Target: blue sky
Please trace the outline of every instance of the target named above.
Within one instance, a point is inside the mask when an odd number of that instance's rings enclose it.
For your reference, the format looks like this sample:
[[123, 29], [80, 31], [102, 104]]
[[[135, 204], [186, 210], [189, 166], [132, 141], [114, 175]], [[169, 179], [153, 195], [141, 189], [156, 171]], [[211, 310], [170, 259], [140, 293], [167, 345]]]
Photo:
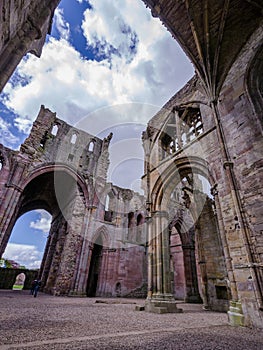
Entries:
[[[112, 130], [114, 134], [111, 144], [111, 165], [109, 173], [109, 180], [117, 185], [139, 190], [140, 180], [143, 170], [143, 153], [141, 145], [141, 133], [145, 128], [147, 122], [162, 105], [192, 77], [193, 71], [192, 66], [178, 45], [158, 19], [154, 18], [141, 0], [62, 0], [54, 16], [52, 32], [47, 38], [41, 58], [29, 54], [21, 62], [0, 96], [0, 142], [11, 149], [17, 149], [28, 134], [42, 104], [57, 113], [58, 117], [75, 126], [100, 137], [104, 137]], [[29, 267], [37, 267], [41, 259], [47, 235], [48, 214], [43, 211], [34, 211], [26, 214], [18, 220], [11, 237], [9, 245], [4, 256], [13, 258]]]

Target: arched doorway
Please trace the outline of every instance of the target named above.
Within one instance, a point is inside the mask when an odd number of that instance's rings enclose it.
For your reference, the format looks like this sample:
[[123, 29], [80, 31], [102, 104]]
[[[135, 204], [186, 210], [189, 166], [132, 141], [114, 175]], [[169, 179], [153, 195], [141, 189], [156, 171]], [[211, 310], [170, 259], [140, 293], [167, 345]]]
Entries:
[[99, 277], [101, 269], [102, 257], [103, 241], [101, 235], [98, 236], [100, 237], [98, 237], [93, 245], [90, 263], [88, 279], [87, 284], [87, 288], [86, 293], [88, 297], [92, 297], [96, 296], [96, 292], [97, 290]]
[[176, 299], [182, 299], [186, 302], [191, 303], [203, 303], [199, 292], [198, 273], [198, 254], [197, 249], [195, 243], [195, 231], [193, 227], [185, 232], [182, 230], [179, 223], [176, 223], [175, 226], [170, 227], [170, 252], [173, 275], [172, 277], [173, 285], [173, 293]]
[[[161, 300], [170, 301], [178, 295], [187, 302], [203, 302], [205, 308], [220, 311], [227, 311], [229, 306], [230, 293], [228, 285], [228, 278], [223, 248], [220, 235], [214, 198], [210, 193], [211, 185], [207, 166], [202, 159], [196, 157], [188, 158], [184, 157], [174, 161], [161, 175], [152, 191], [153, 195], [152, 213], [150, 226], [149, 245], [150, 256], [149, 263], [150, 267], [149, 271], [150, 275], [148, 288], [152, 290], [152, 304], [157, 300], [159, 305]], [[181, 290], [176, 290], [181, 283]], [[176, 242], [174, 235], [177, 235]]]
[[[200, 213], [196, 212], [191, 207], [191, 203], [193, 200], [193, 196], [194, 190], [202, 193], [204, 180], [202, 181], [200, 175], [186, 174], [177, 185], [170, 195], [169, 207], [170, 211], [169, 216], [171, 220], [169, 226], [170, 250], [174, 273], [174, 294], [175, 298], [179, 297], [186, 302], [195, 303], [201, 303], [202, 301], [199, 290], [201, 290], [201, 284], [199, 264], [200, 260], [199, 258], [198, 241], [196, 233], [196, 221]], [[202, 300], [206, 300], [204, 296]], [[200, 202], [204, 202], [202, 199]]]
[[[181, 179], [172, 192], [168, 204], [170, 218], [174, 215], [169, 225], [171, 250], [172, 246], [173, 234], [178, 235], [177, 240], [177, 249], [181, 255], [180, 259], [173, 254], [172, 258], [177, 260], [179, 266], [175, 265], [174, 270], [177, 275], [183, 277], [184, 289], [184, 294], [183, 298], [186, 302], [190, 302], [194, 303], [203, 302], [204, 308], [222, 311], [228, 311], [229, 290], [227, 282], [227, 273], [224, 254], [217, 223], [217, 219], [214, 199], [207, 189], [211, 187], [203, 174], [193, 173], [190, 169], [181, 173]], [[175, 275], [174, 280], [174, 292], [175, 298], [177, 293], [177, 283]], [[183, 265], [180, 272], [180, 264]]]

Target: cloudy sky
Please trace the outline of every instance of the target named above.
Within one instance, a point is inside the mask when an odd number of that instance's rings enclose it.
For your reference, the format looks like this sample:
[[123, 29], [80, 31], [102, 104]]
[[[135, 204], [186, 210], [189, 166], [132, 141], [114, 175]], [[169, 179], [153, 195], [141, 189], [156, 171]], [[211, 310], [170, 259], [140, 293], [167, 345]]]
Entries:
[[[143, 164], [143, 154], [141, 144], [141, 133], [145, 128], [146, 123], [163, 104], [194, 75], [192, 66], [178, 45], [158, 19], [154, 18], [141, 0], [62, 0], [55, 13], [51, 35], [47, 39], [40, 59], [29, 54], [21, 62], [0, 96], [0, 143], [16, 150], [28, 134], [42, 104], [57, 113], [58, 117], [73, 125], [99, 137], [103, 137], [113, 130], [114, 136], [111, 143], [111, 166], [108, 180], [120, 186], [138, 190]], [[48, 214], [42, 211], [27, 214], [18, 221], [14, 230], [5, 256], [14, 258], [29, 267], [35, 267], [41, 259], [48, 230], [47, 226]], [[35, 259], [21, 260], [16, 251], [28, 253], [24, 255]]]

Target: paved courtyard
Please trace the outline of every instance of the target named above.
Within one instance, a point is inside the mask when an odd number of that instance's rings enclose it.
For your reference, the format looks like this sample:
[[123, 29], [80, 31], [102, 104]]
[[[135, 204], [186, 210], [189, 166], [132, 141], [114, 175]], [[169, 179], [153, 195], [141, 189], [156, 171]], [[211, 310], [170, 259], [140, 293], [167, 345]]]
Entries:
[[201, 305], [187, 304], [179, 304], [185, 313], [180, 314], [152, 314], [141, 311], [135, 311], [135, 305], [143, 305], [144, 300], [126, 299], [116, 299], [55, 297], [41, 293], [35, 298], [30, 295], [28, 291], [8, 291], [0, 290], [0, 350], [13, 349], [63, 350], [82, 349], [152, 349], [160, 350], [194, 349], [236, 349], [241, 350], [254, 349], [263, 350], [262, 330], [254, 329], [229, 327], [226, 314], [207, 311], [202, 310]]

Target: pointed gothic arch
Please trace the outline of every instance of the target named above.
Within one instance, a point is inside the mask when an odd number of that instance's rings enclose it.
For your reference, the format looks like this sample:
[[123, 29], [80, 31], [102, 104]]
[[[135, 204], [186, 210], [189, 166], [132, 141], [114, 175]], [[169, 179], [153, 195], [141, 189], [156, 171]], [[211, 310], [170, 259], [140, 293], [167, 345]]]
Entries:
[[107, 228], [103, 226], [97, 229], [90, 243], [89, 250], [90, 257], [89, 261], [87, 281], [86, 294], [88, 297], [92, 297], [96, 296], [103, 282], [102, 273], [102, 267], [105, 262], [106, 257], [104, 253], [106, 248], [107, 250], [110, 244], [110, 240]]
[[[183, 157], [175, 159], [161, 174], [152, 190], [152, 217], [151, 240], [153, 259], [149, 264], [155, 270], [156, 261], [162, 261], [163, 268], [153, 272], [153, 282], [151, 287], [154, 295], [160, 293], [169, 294], [171, 282], [167, 278], [170, 274], [170, 237], [172, 228], [176, 227], [180, 237], [183, 253], [185, 284], [185, 300], [192, 302], [201, 302], [200, 293], [201, 291], [204, 307], [221, 311], [228, 311], [228, 300], [229, 294], [227, 283], [227, 273], [223, 248], [218, 228], [218, 222], [214, 207], [214, 201], [207, 194], [202, 192], [203, 184], [201, 180], [202, 177], [211, 183], [213, 179], [208, 168], [208, 164], [202, 159], [198, 157]], [[181, 193], [181, 200], [176, 204], [176, 196], [172, 199], [172, 192], [178, 189]], [[218, 298], [220, 288], [226, 290], [227, 299]], [[210, 243], [215, 242], [213, 247]]]
[[263, 126], [263, 119], [262, 115], [263, 105], [263, 78], [262, 80], [263, 72], [263, 50], [262, 46], [260, 46], [250, 63], [249, 67], [246, 74], [245, 80], [247, 93], [250, 98], [252, 104], [256, 115], [260, 123], [262, 130]]

